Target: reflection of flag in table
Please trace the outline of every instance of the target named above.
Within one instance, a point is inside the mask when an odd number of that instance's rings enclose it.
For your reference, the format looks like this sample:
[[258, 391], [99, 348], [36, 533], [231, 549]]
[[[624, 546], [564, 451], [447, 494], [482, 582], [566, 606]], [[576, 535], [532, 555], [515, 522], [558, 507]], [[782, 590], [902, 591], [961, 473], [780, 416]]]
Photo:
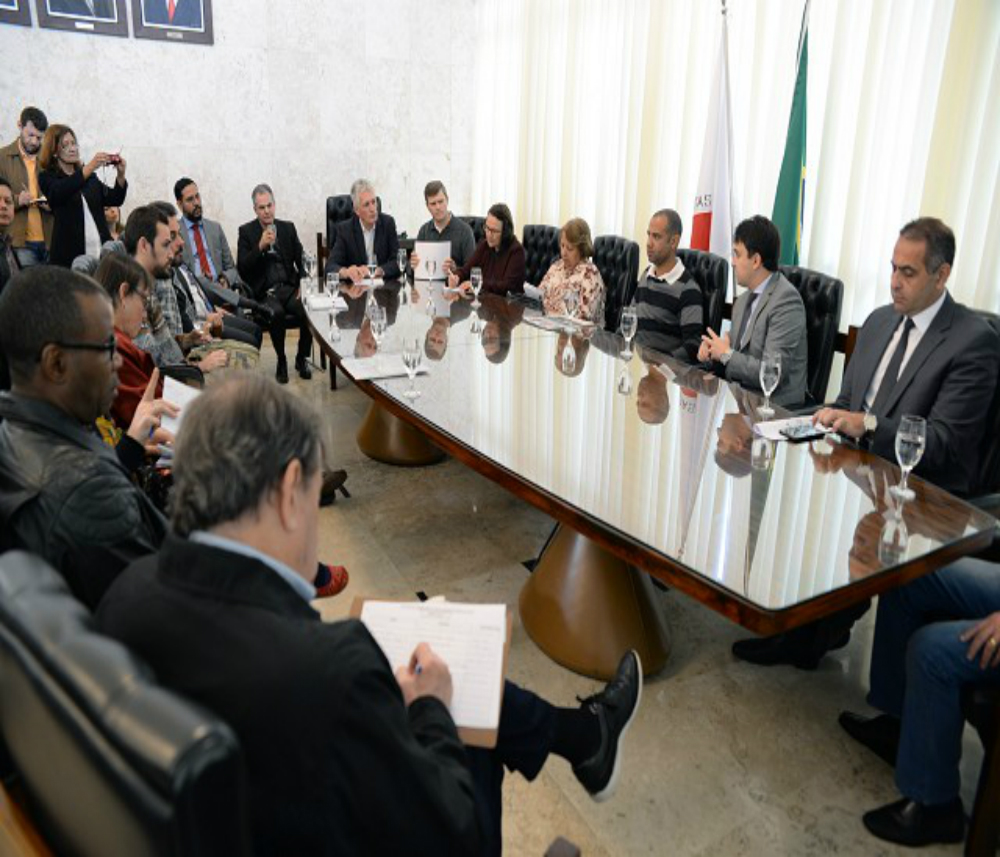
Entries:
[[795, 84], [783, 159], [776, 192], [772, 218], [781, 236], [780, 264], [798, 265], [800, 259], [806, 174], [806, 141], [807, 123], [806, 119], [808, 48], [808, 17], [810, 0], [806, 0], [800, 34]]
[[715, 253], [728, 261], [731, 256], [732, 236], [734, 223], [732, 178], [733, 168], [731, 139], [732, 135], [728, 66], [728, 45], [726, 11], [723, 5], [718, 55], [714, 73], [701, 167], [697, 188], [692, 225], [691, 248]]
[[701, 484], [708, 452], [713, 442], [713, 428], [716, 423], [719, 410], [725, 399], [724, 395], [700, 395], [689, 388], [681, 387], [678, 399], [680, 418], [680, 446], [679, 457], [680, 513], [677, 517], [679, 532], [678, 545], [678, 557], [683, 558], [695, 504]]

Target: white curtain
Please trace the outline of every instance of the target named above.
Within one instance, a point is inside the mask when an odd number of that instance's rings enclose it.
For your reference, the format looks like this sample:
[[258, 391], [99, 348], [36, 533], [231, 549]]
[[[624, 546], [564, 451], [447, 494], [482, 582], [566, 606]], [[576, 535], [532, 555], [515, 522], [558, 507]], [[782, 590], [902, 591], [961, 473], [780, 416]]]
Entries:
[[[950, 288], [959, 301], [1000, 312], [1000, 81], [1000, 4], [992, 0], [825, 0], [812, 5], [810, 25], [807, 179], [802, 264], [841, 277], [847, 286], [841, 328], [861, 323], [872, 309], [888, 301], [889, 262], [897, 231], [905, 221], [922, 214], [940, 216], [955, 229], [959, 249]], [[644, 243], [648, 214], [662, 206], [675, 207], [689, 227], [702, 148], [721, 3], [700, 0], [483, 0], [477, 4], [477, 106], [472, 203], [480, 213], [497, 200], [510, 204], [517, 223], [560, 223], [576, 215], [587, 219], [595, 234], [618, 233]], [[790, 108], [802, 6], [797, 0], [728, 0], [736, 207], [743, 214], [771, 214]]]

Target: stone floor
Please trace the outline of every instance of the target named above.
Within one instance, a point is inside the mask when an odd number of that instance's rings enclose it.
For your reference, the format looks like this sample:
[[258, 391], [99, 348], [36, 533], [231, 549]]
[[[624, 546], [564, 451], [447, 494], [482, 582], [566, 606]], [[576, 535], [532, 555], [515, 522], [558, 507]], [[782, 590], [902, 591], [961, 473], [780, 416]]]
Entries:
[[[871, 838], [860, 822], [862, 812], [897, 798], [891, 769], [840, 731], [835, 719], [842, 708], [863, 711], [874, 613], [860, 623], [849, 646], [827, 658], [816, 673], [805, 673], [789, 667], [757, 668], [735, 661], [728, 650], [742, 629], [678, 592], [661, 592], [660, 605], [673, 630], [674, 650], [665, 670], [646, 682], [642, 706], [625, 745], [624, 766], [617, 796], [606, 804], [593, 804], [562, 759], [553, 758], [533, 784], [514, 774], [506, 779], [504, 806], [505, 854], [540, 855], [559, 834], [577, 844], [585, 855], [812, 855], [816, 854], [885, 855], [911, 853]], [[290, 390], [310, 398], [325, 415], [329, 464], [348, 469], [351, 498], [321, 511], [320, 557], [347, 565], [352, 579], [345, 593], [322, 607], [325, 619], [345, 616], [354, 595], [413, 598], [417, 590], [458, 600], [508, 603], [516, 613], [508, 677], [564, 706], [598, 686], [554, 664], [534, 645], [516, 619], [517, 596], [528, 574], [522, 562], [536, 556], [552, 526], [549, 518], [454, 460], [422, 469], [395, 468], [369, 460], [356, 448], [355, 433], [369, 400], [341, 376], [339, 391], [329, 391], [327, 374], [318, 374], [308, 383], [293, 375]], [[977, 739], [966, 731], [962, 797], [970, 809], [982, 754]], [[960, 854], [960, 846], [923, 849], [922, 854]], [[273, 353], [266, 347], [259, 371], [273, 371]]]

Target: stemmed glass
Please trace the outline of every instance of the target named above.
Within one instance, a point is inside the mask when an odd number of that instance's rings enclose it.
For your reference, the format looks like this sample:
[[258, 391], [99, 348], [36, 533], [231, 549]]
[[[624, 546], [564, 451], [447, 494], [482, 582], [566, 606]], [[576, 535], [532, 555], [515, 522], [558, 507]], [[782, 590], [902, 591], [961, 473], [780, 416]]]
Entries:
[[303, 255], [305, 271], [308, 278], [311, 280], [315, 277], [316, 273], [317, 261], [314, 255], [306, 251]]
[[374, 287], [375, 281], [375, 275], [378, 265], [376, 256], [373, 251], [368, 257], [367, 265], [369, 273], [369, 281]]
[[760, 365], [759, 376], [760, 384], [765, 396], [765, 403], [759, 410], [760, 415], [766, 418], [774, 417], [775, 410], [770, 406], [770, 397], [776, 388], [780, 380], [782, 368], [780, 353], [765, 352], [762, 357]]
[[[576, 318], [576, 312], [578, 304], [578, 297], [575, 291], [568, 291], [564, 297], [564, 305], [567, 317], [573, 322]], [[571, 325], [569, 329], [572, 330], [573, 326]]]
[[637, 313], [634, 305], [630, 305], [622, 309], [620, 324], [621, 333], [625, 341], [625, 349], [620, 355], [627, 360], [631, 359], [632, 354], [631, 347], [631, 342], [637, 330]]
[[377, 304], [369, 308], [369, 316], [371, 332], [376, 345], [376, 365], [381, 366], [380, 353], [380, 347], [386, 331], [386, 317], [385, 310]]
[[480, 305], [479, 296], [482, 285], [482, 272], [480, 268], [476, 267], [471, 269], [470, 276], [470, 283], [474, 296], [473, 308], [478, 308]]
[[411, 402], [421, 395], [414, 387], [415, 377], [420, 366], [423, 352], [420, 339], [412, 336], [406, 336], [403, 343], [403, 362], [410, 382], [409, 389], [402, 394]]
[[907, 486], [909, 472], [918, 464], [922, 457], [926, 443], [926, 421], [922, 417], [910, 415], [902, 415], [895, 439], [895, 449], [897, 460], [902, 471], [902, 478], [899, 486], [893, 486], [890, 490], [893, 495], [902, 500], [912, 500], [915, 496], [914, 491]]
[[405, 249], [399, 248], [397, 256], [397, 260], [400, 273], [400, 277], [405, 285], [408, 260], [408, 254]]
[[[265, 253], [266, 256], [275, 257], [278, 255], [274, 242], [272, 242]], [[266, 230], [273, 236], [276, 236], [276, 228], [273, 224], [266, 226]], [[308, 274], [308, 267], [307, 272]]]

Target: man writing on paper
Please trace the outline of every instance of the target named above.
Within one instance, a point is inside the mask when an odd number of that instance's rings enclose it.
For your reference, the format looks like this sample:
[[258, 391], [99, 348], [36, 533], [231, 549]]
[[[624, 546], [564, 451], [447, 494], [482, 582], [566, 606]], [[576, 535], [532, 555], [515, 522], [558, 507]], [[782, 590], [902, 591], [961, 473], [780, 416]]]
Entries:
[[463, 749], [450, 714], [451, 680], [447, 665], [425, 645], [417, 645], [409, 666], [394, 673], [365, 626], [355, 619], [326, 625], [309, 605], [316, 564], [322, 425], [310, 405], [269, 380], [250, 375], [231, 378], [204, 393], [187, 410], [176, 443], [171, 533], [159, 555], [135, 563], [107, 595], [97, 615], [99, 626], [145, 659], [167, 686], [212, 709], [233, 727], [246, 754], [253, 837], [257, 854], [497, 854], [500, 850], [500, 793], [504, 766], [533, 779], [552, 752], [570, 761], [579, 780], [597, 800], [606, 798], [615, 787], [621, 737], [638, 707], [642, 672], [635, 653], [626, 654], [612, 683], [578, 708], [559, 709], [511, 683], [506, 683], [495, 750]]
[[[463, 266], [475, 250], [475, 239], [471, 227], [464, 221], [454, 216], [449, 209], [449, 198], [444, 183], [435, 179], [426, 185], [424, 191], [425, 203], [432, 218], [420, 227], [417, 237], [417, 242], [450, 242], [450, 256], [444, 260], [442, 273], [446, 275], [455, 269]], [[410, 256], [410, 264], [414, 272], [418, 272], [421, 261], [419, 254], [413, 251]]]

